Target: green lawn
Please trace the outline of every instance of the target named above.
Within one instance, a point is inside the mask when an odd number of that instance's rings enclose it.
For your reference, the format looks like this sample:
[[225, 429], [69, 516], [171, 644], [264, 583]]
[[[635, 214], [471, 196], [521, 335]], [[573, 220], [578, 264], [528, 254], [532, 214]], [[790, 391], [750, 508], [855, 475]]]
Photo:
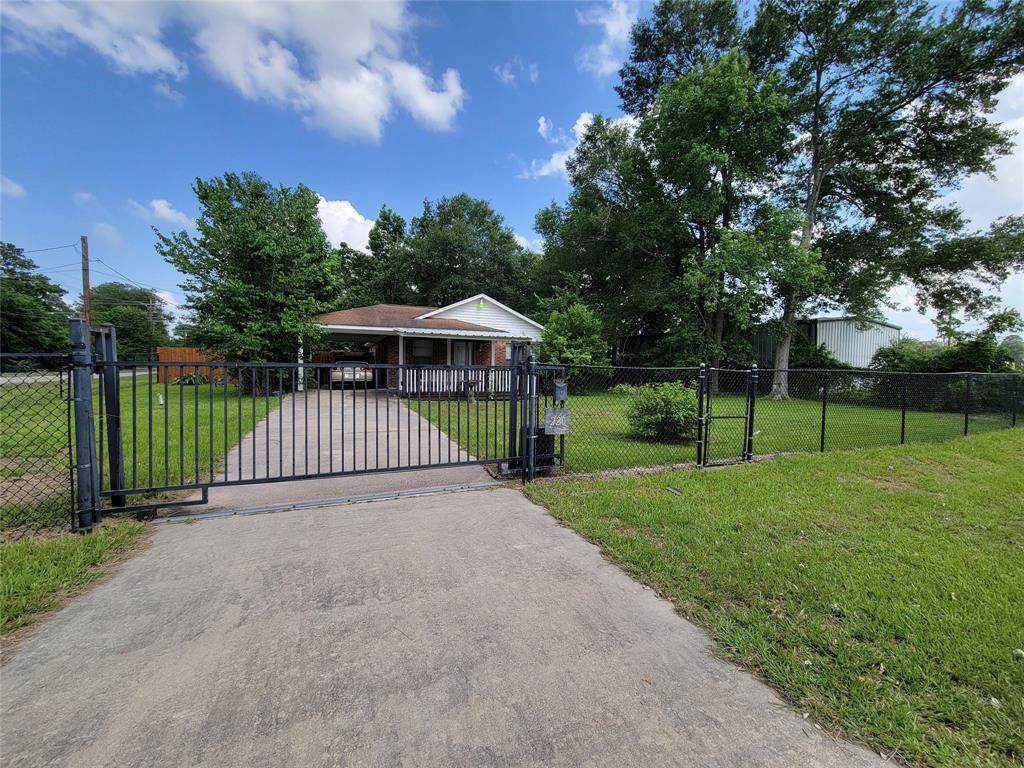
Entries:
[[111, 560], [133, 549], [141, 540], [145, 525], [132, 521], [125, 520], [114, 523], [106, 523], [86, 535], [62, 534], [53, 538], [25, 538], [18, 541], [0, 544], [0, 635], [31, 623], [41, 614], [58, 607], [68, 598], [91, 582], [103, 576]]
[[[570, 395], [571, 433], [566, 439], [565, 471], [575, 472], [688, 463], [696, 460], [694, 443], [656, 443], [631, 438], [627, 419], [629, 395], [610, 391], [597, 394]], [[761, 396], [756, 402], [754, 450], [756, 454], [820, 451], [821, 401], [795, 399], [777, 402]], [[494, 452], [507, 444], [508, 401], [469, 403], [443, 400], [429, 403], [429, 418], [473, 455], [504, 457], [507, 452]], [[826, 450], [900, 444], [901, 409], [834, 403], [826, 407]], [[924, 411], [907, 411], [906, 438], [908, 443], [948, 439], [963, 435], [964, 414]], [[711, 422], [709, 458], [713, 460], [736, 459], [742, 455], [744, 422], [733, 419], [716, 419]], [[1008, 414], [983, 414], [970, 415], [969, 429], [972, 433], [1010, 426]], [[745, 410], [745, 398], [721, 394], [713, 399], [714, 415], [742, 415]], [[428, 417], [428, 403], [412, 401], [409, 406]]]
[[[169, 386], [165, 389], [154, 381], [151, 391], [144, 372], [137, 375], [134, 390], [130, 378], [122, 378], [120, 385], [122, 431], [126, 481], [129, 487], [142, 488], [177, 484], [211, 476], [211, 460], [215, 471], [226, 454], [266, 413], [268, 400], [243, 393], [235, 386]], [[59, 382], [43, 382], [16, 386], [0, 386], [0, 479], [4, 490], [0, 513], [0, 529], [64, 526], [68, 521], [69, 492], [68, 467], [68, 417]], [[93, 392], [98, 443], [101, 423], [98, 388], [94, 383]], [[103, 441], [104, 488], [110, 488], [107, 447]], [[278, 404], [276, 398], [268, 399], [271, 410]]]
[[865, 449], [821, 455], [786, 456], [771, 462], [612, 479], [549, 480], [527, 486], [526, 492], [560, 520], [599, 545], [608, 556], [711, 632], [720, 652], [762, 675], [802, 712], [810, 712], [829, 730], [869, 743], [915, 766], [1020, 766], [1024, 760], [1024, 659], [1016, 658], [1024, 644], [1024, 428], [996, 432], [929, 445]]

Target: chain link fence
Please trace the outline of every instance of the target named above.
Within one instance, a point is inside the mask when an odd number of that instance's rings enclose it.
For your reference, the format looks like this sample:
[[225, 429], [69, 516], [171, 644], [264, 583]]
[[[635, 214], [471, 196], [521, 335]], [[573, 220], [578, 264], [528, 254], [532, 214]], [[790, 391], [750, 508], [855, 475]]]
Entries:
[[564, 365], [564, 377], [568, 384], [572, 429], [565, 442], [565, 472], [575, 473], [632, 468], [724, 463], [783, 453], [816, 452], [945, 440], [964, 435], [1016, 426], [1024, 411], [1024, 379], [1018, 374], [957, 373], [953, 374], [898, 373], [834, 369], [790, 371], [705, 369], [702, 382], [700, 368], [640, 368]]
[[0, 354], [0, 540], [16, 539], [26, 534], [67, 530], [74, 501], [73, 475], [71, 453], [70, 362], [68, 354]]

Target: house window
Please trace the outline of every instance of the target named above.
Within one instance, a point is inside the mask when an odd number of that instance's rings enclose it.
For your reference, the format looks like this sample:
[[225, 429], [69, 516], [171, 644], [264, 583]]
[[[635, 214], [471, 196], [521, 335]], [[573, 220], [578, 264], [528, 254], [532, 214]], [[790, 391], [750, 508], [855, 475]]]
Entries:
[[416, 365], [430, 365], [433, 360], [433, 341], [430, 339], [413, 339], [411, 352], [412, 358], [412, 363]]

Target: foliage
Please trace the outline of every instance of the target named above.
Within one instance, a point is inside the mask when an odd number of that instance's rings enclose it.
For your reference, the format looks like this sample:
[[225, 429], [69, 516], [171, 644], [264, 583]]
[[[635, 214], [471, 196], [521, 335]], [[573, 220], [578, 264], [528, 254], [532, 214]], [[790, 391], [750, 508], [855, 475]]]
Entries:
[[324, 330], [316, 321], [317, 314], [331, 309], [340, 292], [340, 270], [337, 253], [332, 253], [317, 216], [318, 196], [306, 187], [276, 187], [253, 173], [229, 174], [206, 181], [197, 178], [193, 187], [203, 211], [196, 224], [198, 236], [182, 231], [170, 236], [158, 233], [157, 251], [187, 277], [183, 286], [192, 315], [195, 342], [229, 359], [244, 361], [283, 361], [296, 359], [300, 344], [311, 349]]
[[62, 299], [66, 291], [39, 272], [36, 264], [24, 255], [23, 249], [6, 242], [0, 244], [0, 350], [7, 353], [50, 352], [65, 351], [68, 347], [68, 321], [69, 309]]
[[664, 442], [675, 442], [692, 438], [697, 424], [697, 394], [680, 382], [664, 382], [657, 384], [638, 387], [630, 396], [628, 418], [631, 433], [640, 439]]
[[24, 538], [17, 541], [0, 544], [3, 567], [0, 571], [0, 632], [4, 633], [32, 623], [43, 613], [58, 607], [75, 593], [104, 575], [112, 559], [137, 547], [144, 537], [146, 526], [133, 520], [105, 524], [85, 535], [67, 534], [45, 539]]
[[[1024, 714], [1020, 693], [1022, 665], [1012, 654], [1020, 645], [1019, 607], [1024, 599], [1024, 538], [1018, 520], [1024, 480], [1019, 464], [1024, 447], [1024, 431], [1017, 428], [936, 445], [892, 447], [815, 456], [790, 456], [757, 465], [613, 479], [531, 484], [526, 492], [677, 608], [680, 613], [707, 628], [721, 652], [751, 670], [831, 732], [868, 743], [908, 765], [942, 767], [977, 765], [1007, 768], [1020, 765], [1024, 752], [1020, 727]], [[773, 408], [797, 407], [797, 402], [772, 404]]]
[[[92, 315], [94, 324], [110, 324], [116, 328], [118, 357], [123, 360], [155, 360], [155, 347], [168, 345], [170, 339], [167, 328], [172, 316], [164, 308], [163, 300], [153, 290], [118, 282], [106, 282], [91, 288]], [[76, 307], [81, 311], [81, 300]]]
[[486, 201], [461, 194], [435, 202], [425, 201], [420, 215], [412, 220], [408, 242], [409, 277], [420, 303], [431, 306], [442, 306], [484, 291], [497, 300], [530, 312], [533, 307], [524, 307], [522, 303], [533, 295], [533, 278], [538, 262], [537, 257], [522, 248], [516, 241], [514, 234]]
[[[1010, 133], [990, 120], [997, 96], [1024, 65], [1024, 8], [1017, 2], [972, 0], [941, 14], [922, 0], [826, 3], [803, 0], [763, 0], [743, 19], [738, 4], [727, 0], [663, 0], [632, 31], [632, 49], [617, 89], [629, 118], [613, 121], [595, 117], [567, 166], [573, 189], [566, 205], [554, 204], [538, 214], [537, 227], [546, 241], [544, 273], [556, 285], [561, 275], [578, 275], [581, 295], [598, 313], [616, 358], [669, 364], [740, 355], [749, 324], [779, 319], [776, 368], [787, 369], [797, 319], [821, 307], [841, 307], [856, 317], [871, 318], [892, 286], [906, 281], [915, 286], [919, 305], [948, 313], [960, 307], [977, 316], [994, 308], [985, 290], [1021, 264], [1021, 223], [1016, 216], [998, 223], [987, 233], [970, 233], [960, 212], [942, 198], [966, 176], [992, 171], [995, 159], [1010, 150]], [[775, 382], [775, 396], [786, 397], [786, 377]]]
[[1010, 311], [992, 317], [986, 327], [976, 333], [960, 333], [951, 345], [925, 342], [907, 338], [878, 351], [872, 360], [871, 368], [884, 371], [941, 373], [964, 372], [1008, 372], [1014, 369], [1014, 360], [1008, 348], [997, 341], [998, 334], [1007, 330], [1018, 329], [1022, 323], [1016, 312]]
[[338, 249], [344, 292], [341, 308], [359, 307], [380, 303], [404, 304], [417, 300], [409, 273], [409, 254], [406, 239], [407, 235], [405, 218], [383, 205], [369, 234], [368, 252], [357, 251], [343, 243]]
[[191, 372], [175, 378], [171, 383], [173, 385], [195, 386], [208, 384], [209, 380], [207, 376], [198, 372]]
[[1013, 362], [1014, 366], [1018, 368], [1024, 367], [1024, 339], [1020, 336], [1016, 334], [1010, 334], [1001, 341], [1000, 345]]
[[562, 310], [556, 309], [551, 312], [542, 334], [540, 359], [544, 362], [564, 364], [591, 365], [608, 365], [607, 347], [601, 335], [601, 323], [592, 310], [583, 303], [576, 302], [567, 306]]

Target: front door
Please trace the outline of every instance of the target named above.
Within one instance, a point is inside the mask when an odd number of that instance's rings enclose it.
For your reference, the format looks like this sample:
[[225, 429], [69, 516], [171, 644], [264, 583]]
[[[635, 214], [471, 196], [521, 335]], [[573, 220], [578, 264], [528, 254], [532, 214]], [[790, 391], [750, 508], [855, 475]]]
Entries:
[[471, 356], [470, 351], [472, 342], [466, 341], [458, 341], [452, 341], [452, 364], [456, 366], [467, 366], [471, 364]]

